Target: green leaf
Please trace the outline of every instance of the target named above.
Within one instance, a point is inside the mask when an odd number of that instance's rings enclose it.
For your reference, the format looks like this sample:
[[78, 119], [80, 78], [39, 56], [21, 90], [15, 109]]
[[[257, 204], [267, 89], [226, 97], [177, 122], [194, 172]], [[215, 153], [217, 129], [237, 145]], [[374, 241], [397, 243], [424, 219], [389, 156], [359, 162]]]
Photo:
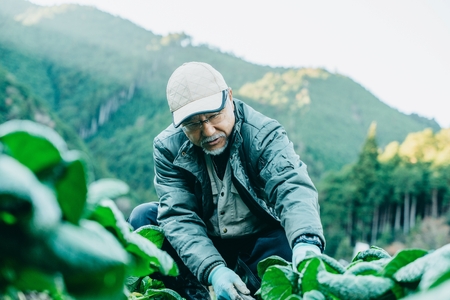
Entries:
[[112, 200], [108, 199], [104, 199], [99, 201], [90, 213], [88, 219], [98, 222], [100, 224], [113, 234], [120, 242], [125, 248], [128, 243], [128, 236], [132, 231], [132, 227], [125, 219], [122, 212], [117, 208], [116, 204]]
[[133, 255], [133, 262], [131, 266], [130, 274], [134, 276], [144, 276], [149, 275], [157, 271], [163, 275], [175, 276], [178, 275], [178, 269], [175, 262], [166, 252], [159, 249], [151, 242], [145, 238], [134, 232], [131, 232], [127, 237], [127, 244], [125, 248], [129, 253]]
[[101, 200], [105, 199], [109, 199], [114, 200], [118, 198], [129, 194], [130, 190], [129, 186], [124, 182], [118, 179], [110, 178], [105, 178], [96, 181], [90, 184], [88, 191], [88, 203], [94, 205]]
[[275, 265], [269, 267], [265, 272], [262, 278], [261, 289], [261, 297], [265, 300], [282, 300], [287, 298], [293, 294], [298, 294], [299, 284], [299, 274], [293, 271], [291, 266], [279, 266]]
[[449, 295], [450, 285], [450, 281], [446, 281], [434, 288], [427, 290], [418, 292], [402, 299], [403, 300], [429, 300], [427, 299], [436, 300], [447, 300]]
[[[16, 160], [6, 155], [0, 155], [0, 210], [1, 214], [0, 223], [0, 230], [8, 230], [13, 226], [19, 226], [28, 229], [30, 233], [34, 233], [44, 230], [48, 230], [56, 225], [59, 221], [61, 217], [61, 211], [55, 197], [54, 192], [47, 187], [40, 183], [33, 173], [27, 168]], [[0, 249], [4, 242], [0, 243]]]
[[139, 290], [143, 292], [144, 293], [149, 289], [160, 289], [165, 288], [164, 284], [162, 281], [155, 279], [152, 278], [148, 276], [145, 276], [141, 281], [141, 286]]
[[391, 256], [383, 249], [375, 246], [371, 246], [371, 248], [367, 250], [361, 251], [353, 258], [352, 262], [359, 260], [367, 261], [369, 262], [370, 261], [377, 260], [385, 258], [391, 258]]
[[65, 220], [77, 225], [85, 208], [87, 192], [87, 182], [88, 180], [86, 163], [81, 152], [73, 150], [65, 153], [64, 156], [63, 168], [64, 170], [60, 177], [55, 178], [54, 184], [57, 194], [57, 198], [64, 215]]
[[157, 271], [164, 275], [170, 275], [175, 276], [179, 273], [177, 267], [173, 260], [166, 252], [159, 249], [150, 239], [155, 239], [159, 247], [164, 238], [162, 231], [159, 227], [153, 226], [146, 226], [133, 232], [131, 226], [125, 220], [123, 215], [112, 200], [108, 199], [102, 199], [97, 205], [88, 218], [96, 221], [113, 233], [127, 251], [132, 254], [133, 260], [130, 266], [130, 274], [134, 276], [145, 276]]
[[445, 282], [450, 280], [450, 269], [448, 269], [448, 271], [444, 273], [436, 280], [430, 285], [430, 289], [438, 286], [444, 283]]
[[305, 258], [298, 264], [297, 269], [297, 270], [300, 274], [304, 269], [308, 263], [310, 259], [317, 257], [322, 257], [322, 255], [320, 254], [318, 254], [312, 251], [307, 250], [306, 253]]
[[58, 133], [49, 127], [27, 120], [11, 120], [0, 125], [0, 140], [4, 145], [6, 149], [6, 153], [14, 158], [27, 167], [36, 174], [43, 170], [57, 165], [62, 159], [62, 154], [67, 150], [67, 146], [64, 140], [60, 137]]
[[287, 300], [300, 300], [305, 299], [300, 296], [296, 294], [291, 294], [293, 295], [289, 295], [286, 299]]
[[388, 277], [392, 278], [394, 274], [401, 268], [409, 264], [419, 258], [422, 257], [429, 252], [424, 250], [418, 249], [406, 249], [398, 252], [386, 266], [380, 271], [379, 275], [384, 277]]
[[276, 265], [281, 266], [288, 266], [291, 264], [284, 259], [278, 256], [274, 255], [272, 255], [260, 261], [257, 266], [257, 270], [259, 278], [263, 278], [263, 276], [268, 267]]
[[429, 254], [419, 258], [399, 269], [393, 274], [392, 278], [397, 281], [403, 283], [412, 283], [420, 281], [428, 265], [431, 262], [432, 258]]
[[427, 255], [430, 257], [424, 273], [419, 284], [419, 288], [422, 290], [428, 289], [436, 283], [436, 286], [442, 280], [449, 276], [445, 274], [447, 274], [450, 269], [450, 243], [444, 246]]
[[47, 291], [48, 291], [52, 294], [61, 294], [64, 292], [65, 288], [62, 277], [60, 273], [47, 273], [41, 270], [26, 266], [24, 266], [17, 270], [17, 276], [13, 284], [17, 289], [22, 290]]
[[321, 290], [329, 293], [341, 299], [350, 300], [375, 299], [391, 291], [389, 290], [394, 287], [394, 281], [388, 278], [379, 277], [371, 275], [359, 276], [348, 274], [341, 275], [337, 274], [332, 274], [322, 270], [318, 275], [318, 281], [321, 286]]
[[127, 288], [131, 293], [140, 291], [139, 290], [140, 285], [142, 278], [143, 277], [132, 276], [130, 276], [126, 278], [126, 280], [125, 284]]
[[359, 263], [352, 266], [353, 267], [348, 268], [344, 274], [361, 275], [375, 275], [382, 270], [382, 267], [372, 262], [365, 262], [363, 261]]
[[303, 294], [313, 290], [319, 290], [319, 284], [317, 278], [319, 271], [325, 270], [325, 267], [320, 258], [313, 258], [309, 259], [307, 264], [304, 269], [301, 276], [301, 286], [302, 292]]
[[39, 248], [40, 240], [44, 238], [50, 230], [51, 231], [58, 226], [61, 218], [61, 211], [54, 194], [49, 188], [41, 184], [30, 170], [21, 164], [16, 160], [6, 155], [0, 155], [0, 234], [1, 238], [0, 247], [0, 265], [5, 261], [11, 261], [28, 262], [30, 255], [30, 250]]
[[179, 294], [172, 290], [168, 289], [148, 289], [144, 295], [145, 296], [150, 298], [146, 298], [149, 299], [168, 300], [185, 300]]
[[[325, 294], [324, 296], [320, 291], [316, 290], [312, 290], [307, 292], [303, 295], [303, 300], [326, 300]], [[300, 299], [302, 298], [297, 298]]]
[[43, 262], [43, 265], [52, 266], [63, 274], [64, 279], [68, 292], [77, 298], [102, 299], [117, 299], [122, 297], [128, 262], [129, 264], [128, 255], [112, 234], [105, 230], [101, 225], [96, 222], [85, 220], [81, 220], [80, 227], [67, 223], [62, 223], [52, 235], [49, 235], [46, 241], [47, 251], [45, 258], [48, 260]]
[[146, 226], [142, 226], [136, 230], [134, 232], [142, 236], [150, 241], [154, 244], [155, 244], [160, 250], [162, 246], [165, 239], [164, 233], [162, 228], [158, 226], [152, 225], [144, 225]]
[[345, 267], [341, 265], [338, 261], [331, 257], [325, 254], [322, 254], [318, 256], [322, 261], [325, 266], [326, 270], [331, 273], [336, 274], [343, 274], [345, 271]]

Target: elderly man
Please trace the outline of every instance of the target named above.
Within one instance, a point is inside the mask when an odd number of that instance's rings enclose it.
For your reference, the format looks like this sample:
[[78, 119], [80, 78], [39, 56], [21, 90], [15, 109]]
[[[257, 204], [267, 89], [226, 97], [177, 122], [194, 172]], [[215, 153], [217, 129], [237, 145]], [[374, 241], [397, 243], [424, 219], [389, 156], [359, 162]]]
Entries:
[[[167, 87], [167, 98], [174, 122], [154, 139], [155, 187], [160, 203], [146, 203], [135, 208], [128, 219], [134, 228], [149, 224], [157, 224], [163, 228], [168, 242], [163, 248], [174, 257], [182, 271], [176, 283], [168, 286], [188, 299], [205, 299], [207, 292], [204, 286], [212, 285], [218, 299], [246, 299], [260, 287], [260, 279], [257, 275], [257, 264], [268, 256], [276, 255], [293, 262], [294, 268], [304, 258], [306, 251], [323, 252], [325, 243], [320, 217], [317, 191], [307, 173], [306, 165], [300, 160], [280, 123], [261, 114], [243, 102], [234, 98], [222, 75], [209, 64], [198, 62], [188, 62], [176, 69], [170, 77]], [[198, 283], [192, 292], [193, 280]]]

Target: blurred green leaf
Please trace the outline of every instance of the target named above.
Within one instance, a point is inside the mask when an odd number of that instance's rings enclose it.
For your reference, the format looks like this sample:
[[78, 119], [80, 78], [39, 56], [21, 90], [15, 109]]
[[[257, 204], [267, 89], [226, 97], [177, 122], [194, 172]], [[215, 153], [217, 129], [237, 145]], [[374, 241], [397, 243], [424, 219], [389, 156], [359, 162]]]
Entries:
[[142, 226], [134, 231], [136, 233], [144, 237], [150, 241], [154, 244], [155, 244], [160, 250], [162, 246], [165, 239], [164, 233], [162, 228], [158, 226], [152, 225], [144, 225], [146, 226]]
[[127, 236], [128, 240], [128, 244], [125, 248], [129, 253], [133, 255], [134, 259], [133, 264], [129, 266], [131, 267], [130, 275], [135, 276], [144, 276], [149, 275], [155, 272], [159, 272], [163, 275], [167, 275], [174, 276], [178, 275], [178, 268], [176, 264], [169, 254], [159, 249], [151, 242], [137, 233], [133, 232]]
[[301, 297], [301, 296], [294, 294], [290, 295], [285, 299], [288, 300], [299, 300], [306, 299]]
[[36, 174], [43, 170], [56, 165], [61, 161], [62, 155], [67, 149], [65, 141], [52, 129], [41, 124], [26, 120], [11, 120], [0, 125], [0, 140], [4, 145], [6, 153], [16, 159]]
[[[429, 259], [419, 284], [419, 289], [422, 290], [430, 289], [433, 286], [440, 284], [449, 277], [450, 265], [450, 244], [448, 244], [430, 253], [424, 257], [429, 257]], [[413, 265], [417, 260], [413, 262], [410, 264]]]
[[391, 256], [383, 249], [379, 247], [373, 246], [371, 246], [371, 248], [367, 250], [361, 251], [353, 258], [352, 262], [354, 262], [358, 260], [361, 260], [370, 262], [370, 261], [382, 259], [387, 258], [391, 258]]
[[324, 264], [326, 270], [331, 273], [336, 274], [342, 274], [345, 272], [345, 268], [335, 259], [325, 254], [321, 254], [317, 257], [321, 259], [323, 264]]
[[344, 274], [361, 275], [375, 275], [382, 270], [381, 266], [378, 265], [371, 262], [368, 262], [362, 261], [358, 263], [353, 265], [346, 270]]
[[85, 208], [88, 185], [88, 179], [86, 163], [81, 152], [73, 150], [74, 151], [69, 151], [64, 154], [64, 170], [60, 177], [56, 178], [54, 184], [57, 194], [57, 198], [64, 215], [65, 220], [77, 225]]
[[386, 266], [380, 271], [379, 275], [386, 277], [391, 277], [401, 268], [405, 266], [419, 258], [425, 256], [429, 251], [418, 249], [405, 249], [398, 252]]
[[48, 252], [45, 257], [48, 261], [44, 264], [53, 266], [63, 274], [67, 290], [72, 295], [79, 299], [122, 299], [124, 296], [123, 291], [128, 263], [129, 263], [128, 255], [113, 235], [96, 222], [86, 220], [82, 220], [79, 227], [69, 223], [62, 223], [52, 235], [49, 235], [46, 241]]
[[99, 201], [90, 213], [88, 219], [95, 221], [99, 223], [114, 235], [124, 247], [128, 244], [128, 236], [132, 231], [131, 224], [127, 223], [121, 211], [117, 207], [113, 201], [109, 199], [104, 199]]
[[104, 178], [91, 183], [88, 190], [88, 203], [93, 204], [97, 203], [103, 199], [109, 199], [114, 200], [122, 196], [129, 194], [130, 190], [129, 186], [121, 180], [112, 178]]
[[1, 238], [0, 247], [0, 265], [6, 260], [11, 260], [13, 257], [19, 261], [25, 260], [29, 255], [29, 247], [45, 236], [58, 225], [61, 218], [61, 211], [56, 200], [54, 193], [47, 187], [41, 184], [30, 170], [11, 157], [0, 154], [0, 234]]
[[158, 289], [165, 288], [164, 284], [162, 281], [155, 279], [154, 279], [148, 276], [145, 276], [142, 280], [140, 284], [141, 285], [139, 289], [142, 293], [144, 293], [149, 289]]
[[[326, 300], [326, 298], [320, 291], [316, 290], [312, 290], [305, 293], [304, 292], [303, 299], [306, 300]], [[301, 299], [299, 298], [291, 298], [294, 299]], [[289, 299], [291, 299], [290, 297]]]
[[144, 296], [149, 298], [142, 298], [145, 299], [151, 299], [170, 300], [185, 300], [179, 294], [172, 290], [168, 289], [148, 289], [144, 295]]
[[27, 291], [27, 290], [40, 291], [47, 291], [54, 295], [60, 295], [64, 293], [65, 287], [61, 274], [57, 272], [53, 273], [47, 273], [42, 270], [25, 266], [17, 271], [17, 277], [14, 282], [14, 285], [17, 289]]

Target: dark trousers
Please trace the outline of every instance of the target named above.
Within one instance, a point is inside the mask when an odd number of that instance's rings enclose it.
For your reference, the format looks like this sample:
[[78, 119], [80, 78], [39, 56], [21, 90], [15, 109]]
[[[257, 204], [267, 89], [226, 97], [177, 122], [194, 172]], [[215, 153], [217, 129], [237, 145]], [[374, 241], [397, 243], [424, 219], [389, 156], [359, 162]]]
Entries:
[[[257, 274], [257, 264], [262, 260], [272, 255], [276, 255], [290, 262], [292, 258], [292, 251], [290, 247], [284, 231], [281, 227], [280, 227], [242, 238], [224, 239], [217, 237], [210, 237], [214, 245], [226, 262], [228, 267], [233, 270], [242, 277], [248, 288], [254, 293], [260, 287], [261, 281]], [[136, 229], [144, 225], [158, 225], [156, 220], [157, 214], [158, 203], [154, 202], [139, 205], [132, 211], [128, 220], [134, 229]], [[180, 263], [184, 265], [176, 252], [166, 240], [162, 248], [164, 251], [168, 252], [180, 267]]]

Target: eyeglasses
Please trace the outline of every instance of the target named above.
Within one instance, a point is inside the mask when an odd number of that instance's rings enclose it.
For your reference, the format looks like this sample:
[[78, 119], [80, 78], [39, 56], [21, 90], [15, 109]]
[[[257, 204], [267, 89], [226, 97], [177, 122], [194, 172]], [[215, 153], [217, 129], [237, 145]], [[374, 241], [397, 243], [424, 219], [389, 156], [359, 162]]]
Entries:
[[196, 122], [192, 122], [182, 125], [182, 129], [186, 132], [194, 132], [201, 129], [203, 127], [203, 123], [208, 123], [212, 125], [216, 125], [223, 121], [225, 117], [225, 114], [221, 111], [213, 114], [208, 117], [204, 120], [201, 120]]

